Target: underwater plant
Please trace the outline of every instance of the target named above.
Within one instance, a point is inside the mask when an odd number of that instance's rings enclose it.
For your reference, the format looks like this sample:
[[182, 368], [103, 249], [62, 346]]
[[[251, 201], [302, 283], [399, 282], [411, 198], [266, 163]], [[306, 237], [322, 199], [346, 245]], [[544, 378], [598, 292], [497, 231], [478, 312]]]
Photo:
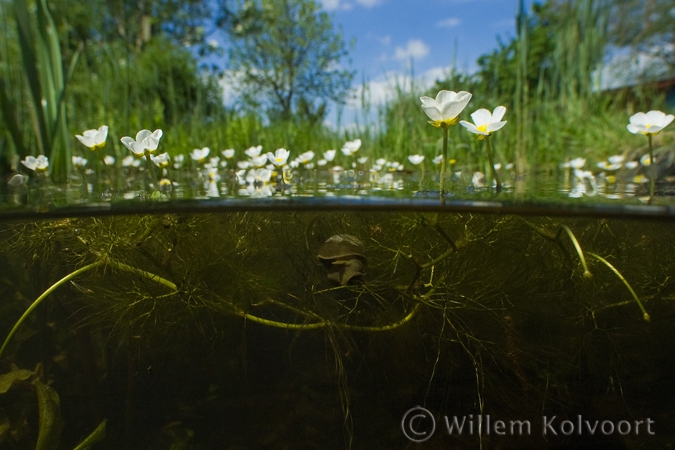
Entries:
[[474, 122], [460, 121], [460, 125], [464, 127], [470, 132], [478, 135], [478, 140], [485, 140], [489, 164], [491, 169], [493, 178], [496, 184], [496, 190], [500, 191], [502, 187], [496, 170], [489, 139], [492, 133], [502, 128], [507, 122], [502, 120], [507, 108], [503, 106], [497, 106], [491, 114], [489, 110], [482, 108], [474, 112], [471, 116]]
[[460, 114], [467, 105], [473, 95], [465, 91], [456, 92], [452, 91], [440, 90], [435, 99], [425, 96], [420, 98], [424, 112], [431, 119], [429, 122], [432, 126], [443, 129], [443, 143], [442, 158], [440, 176], [440, 196], [443, 198], [448, 149], [448, 128], [458, 123]]
[[651, 166], [650, 185], [650, 203], [654, 195], [655, 181], [657, 174], [653, 151], [652, 137], [656, 135], [672, 122], [675, 118], [672, 114], [666, 115], [663, 111], [653, 110], [646, 113], [641, 112], [637, 113], [630, 117], [627, 127], [628, 131], [634, 134], [642, 134], [646, 136], [648, 140], [649, 164]]

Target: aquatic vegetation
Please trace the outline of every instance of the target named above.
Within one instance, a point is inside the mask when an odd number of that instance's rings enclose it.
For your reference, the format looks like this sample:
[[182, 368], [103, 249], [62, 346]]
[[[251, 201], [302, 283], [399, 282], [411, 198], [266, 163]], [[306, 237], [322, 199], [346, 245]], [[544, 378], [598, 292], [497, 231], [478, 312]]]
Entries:
[[[632, 305], [649, 308], [653, 327], [672, 317], [662, 299], [674, 287], [664, 275], [673, 263], [665, 248], [658, 250], [662, 258], [644, 257], [646, 241], [626, 238], [633, 231], [658, 236], [662, 225], [572, 219], [530, 218], [438, 213], [288, 212], [278, 211], [63, 219], [4, 226], [1, 253], [18, 261], [11, 269], [21, 271], [19, 262], [40, 255], [35, 262], [36, 293], [28, 310], [16, 315], [3, 312], [3, 324], [21, 314], [2, 345], [0, 361], [31, 360], [24, 334], [37, 325], [38, 310], [54, 312], [57, 304], [65, 302], [67, 322], [102, 330], [112, 356], [119, 346], [138, 348], [140, 353], [175, 353], [198, 335], [210, 342], [246, 329], [284, 343], [285, 332], [295, 337], [286, 345], [325, 338], [336, 361], [335, 384], [340, 386], [346, 415], [353, 415], [353, 385], [359, 378], [345, 354], [367, 351], [361, 342], [369, 342], [376, 354], [396, 354], [399, 363], [386, 362], [395, 373], [414, 370], [431, 385], [455, 374], [457, 361], [466, 360], [479, 383], [476, 394], [494, 404], [511, 382], [538, 400], [567, 397], [582, 354], [601, 350], [588, 344], [581, 350], [574, 341], [559, 340], [564, 336], [583, 336], [598, 328], [605, 330], [612, 345], [625, 346], [641, 332], [634, 327]], [[618, 276], [634, 297], [627, 301], [615, 282], [610, 277]], [[547, 330], [543, 338], [530, 316], [540, 318]], [[619, 364], [591, 353], [587, 357], [600, 358], [601, 364]], [[415, 351], [431, 359], [416, 363]], [[346, 243], [349, 249], [327, 247]], [[238, 348], [235, 339], [223, 343]], [[519, 390], [507, 394], [516, 401]], [[541, 236], [555, 245], [542, 245]], [[8, 290], [6, 282], [0, 280], [0, 288]], [[599, 266], [611, 268], [604, 274]]]
[[104, 148], [105, 147], [108, 134], [108, 126], [103, 125], [97, 129], [92, 129], [84, 131], [82, 135], [75, 135], [76, 138], [84, 145], [93, 151]]
[[49, 168], [49, 161], [47, 157], [43, 155], [39, 155], [37, 158], [32, 156], [28, 156], [20, 162], [27, 168], [38, 173], [45, 173]]
[[460, 121], [460, 125], [464, 127], [470, 132], [478, 135], [479, 140], [485, 140], [489, 164], [492, 172], [493, 179], [496, 184], [496, 189], [499, 193], [502, 187], [496, 170], [489, 138], [492, 133], [502, 128], [507, 122], [502, 120], [506, 111], [505, 106], [499, 106], [494, 109], [493, 113], [486, 109], [482, 108], [474, 112], [471, 116], [474, 122], [473, 124], [466, 121]]
[[443, 145], [440, 176], [440, 187], [439, 187], [441, 199], [444, 199], [444, 188], [448, 148], [448, 127], [459, 123], [459, 116], [472, 97], [471, 93], [464, 91], [456, 92], [452, 91], [440, 90], [435, 99], [425, 96], [420, 98], [423, 110], [431, 120], [429, 123], [435, 127], [439, 127], [443, 129]]
[[[650, 183], [650, 192], [649, 201], [651, 202], [653, 198], [657, 173], [656, 169], [653, 150], [652, 137], [656, 135], [672, 122], [675, 117], [671, 114], [667, 115], [661, 111], [653, 110], [647, 113], [639, 112], [630, 117], [627, 127], [628, 131], [634, 134], [643, 134], [648, 138], [649, 164], [651, 166]], [[648, 165], [643, 162], [641, 161], [643, 165]]]

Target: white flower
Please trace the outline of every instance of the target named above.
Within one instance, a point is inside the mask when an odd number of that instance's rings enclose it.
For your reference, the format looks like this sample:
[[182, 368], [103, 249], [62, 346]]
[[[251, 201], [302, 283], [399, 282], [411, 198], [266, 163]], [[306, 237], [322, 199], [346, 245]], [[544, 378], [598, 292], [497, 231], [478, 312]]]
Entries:
[[630, 117], [627, 129], [632, 133], [636, 134], [640, 133], [648, 136], [652, 136], [657, 134], [664, 128], [672, 122], [675, 117], [671, 114], [667, 116], [663, 111], [653, 110], [646, 113], [640, 112]]
[[561, 167], [565, 168], [580, 169], [585, 165], [586, 161], [584, 158], [579, 157], [561, 165]]
[[333, 161], [336, 155], [336, 150], [334, 149], [330, 149], [332, 150], [327, 150], [323, 155], [324, 159], [328, 162], [329, 162]]
[[376, 165], [383, 166], [387, 163], [387, 160], [384, 158], [379, 158], [375, 161]]
[[431, 120], [429, 123], [434, 126], [446, 128], [451, 125], [458, 123], [460, 114], [472, 97], [471, 93], [465, 91], [461, 91], [457, 93], [453, 91], [441, 90], [437, 95], [435, 99], [425, 96], [420, 98], [423, 110]]
[[151, 159], [158, 167], [163, 168], [167, 167], [170, 163], [170, 159], [169, 155], [166, 152], [156, 156], [155, 155], [151, 155]]
[[357, 159], [357, 162], [360, 164], [365, 164], [367, 162], [368, 158], [366, 157], [361, 157]]
[[211, 157], [208, 164], [205, 164], [205, 167], [216, 167], [219, 165], [220, 159], [220, 158], [216, 156], [217, 157]]
[[21, 162], [24, 166], [31, 170], [38, 172], [45, 172], [49, 166], [49, 162], [47, 157], [43, 155], [40, 155], [36, 158], [32, 156], [28, 156], [23, 160]]
[[288, 159], [290, 152], [283, 148], [278, 148], [273, 155], [270, 151], [266, 155], [270, 162], [276, 166], [281, 166], [285, 165]]
[[640, 163], [645, 166], [650, 166], [652, 162], [649, 154], [644, 154], [640, 159]]
[[619, 170], [617, 169], [621, 168], [622, 164], [618, 163], [616, 164], [612, 164], [610, 160], [610, 162], [606, 161], [602, 161], [598, 163], [597, 162], [597, 167], [601, 169], [601, 170], [612, 171]]
[[248, 148], [250, 149], [245, 150], [245, 154], [251, 158], [256, 157], [260, 155], [262, 150], [262, 145], [258, 145], [258, 146]]
[[464, 126], [469, 132], [479, 135], [477, 139], [481, 140], [486, 136], [490, 136], [493, 132], [502, 128], [507, 122], [501, 121], [507, 109], [503, 106], [499, 106], [494, 109], [493, 113], [486, 109], [482, 108], [474, 112], [471, 116], [474, 122], [473, 124], [467, 121], [460, 121], [460, 125]]
[[88, 160], [82, 157], [78, 156], [72, 156], [72, 164], [77, 168], [83, 168], [88, 162]]
[[138, 132], [135, 140], [127, 136], [121, 138], [121, 142], [136, 155], [140, 156], [144, 155], [146, 150], [150, 153], [154, 153], [158, 146], [159, 141], [163, 133], [161, 129], [158, 129], [153, 132], [145, 129]]
[[190, 155], [193, 160], [201, 163], [202, 162], [207, 158], [210, 152], [210, 148], [208, 147], [204, 147], [200, 149], [194, 148], [190, 154]]
[[115, 157], [114, 157], [110, 155], [106, 155], [104, 158], [104, 163], [109, 166], [110, 166], [114, 165], [116, 160]]
[[272, 171], [264, 168], [258, 169], [253, 169], [248, 172], [246, 176], [246, 181], [252, 184], [257, 182], [260, 183], [268, 183], [272, 175]]
[[309, 151], [305, 152], [298, 156], [298, 158], [297, 158], [299, 162], [305, 165], [309, 164], [312, 159], [313, 159], [315, 155], [313, 151]]
[[433, 158], [432, 162], [437, 165], [440, 165], [442, 162], [443, 156], [441, 155], [439, 155], [434, 158]]
[[232, 158], [235, 154], [235, 150], [233, 149], [227, 149], [225, 150], [224, 150], [220, 153], [227, 159], [228, 159]]
[[122, 166], [125, 167], [129, 167], [133, 165], [135, 161], [139, 161], [140, 164], [140, 160], [136, 160], [133, 156], [129, 155], [125, 157], [124, 157], [122, 161]]
[[238, 169], [244, 169], [242, 170], [248, 169], [251, 165], [251, 163], [247, 161], [241, 161], [237, 162]]
[[255, 156], [251, 158], [250, 163], [252, 166], [257, 167], [261, 167], [265, 165], [267, 163], [268, 159], [266, 155], [258, 155], [260, 156]]
[[417, 154], [415, 155], [409, 155], [408, 158], [410, 162], [414, 165], [418, 165], [423, 162], [423, 161], [425, 157], [423, 155], [419, 155]]
[[631, 170], [636, 168], [637, 166], [638, 168], [639, 162], [637, 161], [629, 161], [624, 164], [625, 168]]
[[343, 146], [341, 150], [343, 154], [347, 156], [351, 156], [353, 154], [357, 151], [358, 151], [362, 144], [360, 139], [357, 139], [353, 141], [347, 141]]
[[614, 155], [608, 157], [608, 162], [613, 165], [616, 164], [620, 165], [622, 164], [624, 160], [624, 156], [622, 155]]
[[328, 161], [325, 159], [320, 159], [316, 161], [317, 166], [321, 167], [326, 166]]
[[105, 145], [108, 133], [108, 126], [104, 125], [97, 130], [93, 129], [84, 131], [82, 135], [76, 135], [76, 138], [83, 144], [92, 150], [95, 150], [99, 148], [103, 148]]

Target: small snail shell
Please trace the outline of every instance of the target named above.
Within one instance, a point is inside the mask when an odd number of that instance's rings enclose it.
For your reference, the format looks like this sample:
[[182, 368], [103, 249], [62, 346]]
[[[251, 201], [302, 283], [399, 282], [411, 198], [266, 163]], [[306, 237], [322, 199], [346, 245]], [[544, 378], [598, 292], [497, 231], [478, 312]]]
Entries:
[[341, 285], [345, 285], [351, 282], [362, 281], [364, 274], [367, 260], [365, 254], [365, 246], [359, 239], [354, 236], [346, 234], [339, 234], [331, 237], [320, 247], [318, 254], [318, 258], [328, 270], [328, 279]]

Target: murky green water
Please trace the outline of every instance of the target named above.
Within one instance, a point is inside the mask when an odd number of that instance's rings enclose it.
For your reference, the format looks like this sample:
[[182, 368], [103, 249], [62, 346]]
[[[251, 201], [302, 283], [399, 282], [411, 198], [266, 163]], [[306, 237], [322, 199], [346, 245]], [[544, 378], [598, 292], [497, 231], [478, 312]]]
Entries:
[[[0, 360], [0, 446], [4, 449], [73, 448], [106, 420], [106, 436], [92, 448], [101, 449], [456, 449], [593, 448], [622, 449], [665, 448], [675, 445], [673, 408], [675, 365], [672, 355], [675, 297], [672, 206], [662, 199], [650, 207], [634, 202], [589, 204], [523, 201], [516, 195], [485, 195], [448, 200], [442, 208], [434, 195], [405, 198], [294, 198], [208, 200], [200, 202], [87, 203], [64, 206], [7, 206], [0, 227], [0, 339], [4, 340], [31, 303], [41, 301], [15, 331]], [[325, 249], [324, 242], [335, 235], [348, 235], [357, 246]]]

